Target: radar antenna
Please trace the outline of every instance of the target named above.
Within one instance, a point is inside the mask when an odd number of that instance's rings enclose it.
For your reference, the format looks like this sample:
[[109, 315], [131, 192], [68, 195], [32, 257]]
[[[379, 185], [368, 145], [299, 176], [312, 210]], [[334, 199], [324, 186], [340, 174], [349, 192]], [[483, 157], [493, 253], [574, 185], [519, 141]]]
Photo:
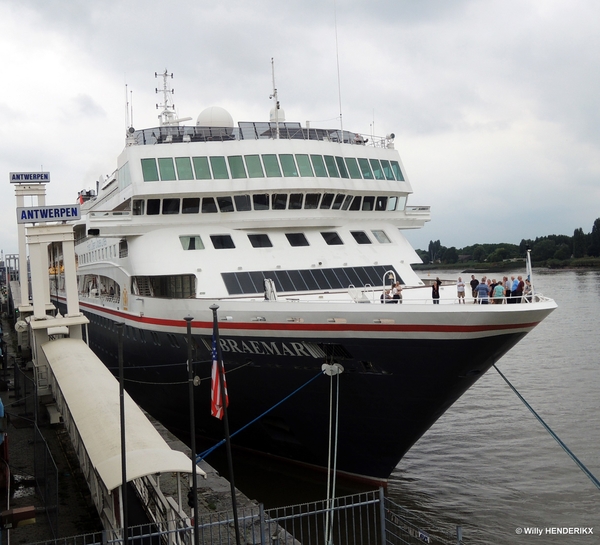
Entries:
[[275, 100], [274, 113], [275, 117], [276, 135], [276, 139], [279, 139], [280, 135], [279, 126], [279, 116], [280, 104], [278, 99], [277, 90], [275, 83], [274, 63], [274, 59], [271, 57], [272, 71], [273, 92], [269, 98]]
[[169, 89], [167, 83], [169, 76], [172, 80], [173, 74], [168, 72], [166, 68], [163, 74], [159, 74], [155, 72], [155, 78], [162, 77], [163, 79], [163, 85], [162, 89], [155, 88], [155, 93], [163, 93], [163, 100], [161, 104], [156, 104], [156, 109], [162, 108], [162, 112], [159, 114], [158, 118], [160, 122], [160, 126], [178, 126], [180, 122], [191, 120], [191, 117], [178, 119], [175, 110], [175, 106], [172, 102], [170, 96], [174, 94], [174, 89]]

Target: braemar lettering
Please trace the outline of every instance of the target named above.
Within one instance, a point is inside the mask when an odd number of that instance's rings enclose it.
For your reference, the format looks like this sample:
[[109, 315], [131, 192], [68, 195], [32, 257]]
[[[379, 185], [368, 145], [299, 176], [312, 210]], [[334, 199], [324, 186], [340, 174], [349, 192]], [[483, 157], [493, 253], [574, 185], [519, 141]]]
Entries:
[[290, 356], [294, 357], [297, 356], [314, 357], [301, 342], [295, 342], [261, 341], [240, 341], [232, 339], [228, 339], [220, 338], [221, 351], [226, 352], [233, 352], [260, 355]]

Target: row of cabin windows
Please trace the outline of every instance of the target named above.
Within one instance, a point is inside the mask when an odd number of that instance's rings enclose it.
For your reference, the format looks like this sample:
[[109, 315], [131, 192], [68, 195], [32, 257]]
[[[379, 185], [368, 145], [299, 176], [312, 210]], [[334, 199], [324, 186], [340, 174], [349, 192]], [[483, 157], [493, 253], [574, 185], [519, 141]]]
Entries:
[[[202, 238], [198, 235], [185, 235], [179, 237], [182, 247], [185, 251], [206, 249]], [[231, 235], [210, 235], [211, 243], [215, 249], [232, 249], [236, 247]], [[251, 244], [254, 248], [272, 248], [273, 244], [267, 234], [247, 234], [248, 238]], [[310, 246], [309, 242], [304, 233], [284, 233], [291, 247], [295, 247]], [[336, 231], [326, 231], [320, 233], [327, 245], [343, 245], [344, 243], [342, 239]], [[349, 231], [358, 244], [372, 244], [373, 240], [365, 231]], [[371, 233], [373, 237], [378, 243], [385, 244], [392, 242], [383, 230], [372, 230]]]
[[292, 154], [259, 154], [251, 155], [186, 157], [142, 158], [141, 163], [144, 182], [186, 180], [233, 179], [274, 177], [320, 177], [376, 180], [405, 181], [398, 161], [324, 155]]
[[308, 193], [276, 194], [260, 193], [260, 194], [211, 197], [168, 198], [160, 199], [138, 199], [133, 201], [132, 211], [134, 215], [156, 215], [209, 213], [260, 210], [293, 210], [308, 209], [366, 211], [388, 211], [403, 210], [406, 203], [406, 197], [366, 196], [356, 196], [339, 193]]

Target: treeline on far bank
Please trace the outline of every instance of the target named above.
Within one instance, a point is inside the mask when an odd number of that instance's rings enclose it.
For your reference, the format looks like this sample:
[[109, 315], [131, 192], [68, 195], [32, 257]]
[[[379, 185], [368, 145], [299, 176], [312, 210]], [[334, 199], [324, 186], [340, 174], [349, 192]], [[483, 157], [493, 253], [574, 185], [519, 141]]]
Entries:
[[497, 267], [526, 259], [527, 250], [531, 248], [531, 258], [534, 266], [543, 266], [551, 268], [600, 268], [600, 217], [594, 221], [591, 232], [586, 234], [582, 228], [575, 229], [573, 236], [563, 235], [549, 235], [532, 239], [522, 239], [519, 245], [507, 243], [477, 244], [460, 248], [443, 246], [439, 240], [430, 242], [427, 250], [416, 249], [416, 251], [426, 265], [434, 266], [439, 264], [464, 268], [474, 264], [481, 268]]

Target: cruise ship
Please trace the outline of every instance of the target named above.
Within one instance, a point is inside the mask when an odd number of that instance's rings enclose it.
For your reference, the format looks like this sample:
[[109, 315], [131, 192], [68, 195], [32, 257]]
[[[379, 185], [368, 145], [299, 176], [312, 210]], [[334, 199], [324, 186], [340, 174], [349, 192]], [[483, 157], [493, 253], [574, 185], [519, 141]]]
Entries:
[[[195, 123], [176, 117], [165, 72], [157, 126], [144, 129], [129, 128], [114, 171], [93, 189], [80, 191], [81, 219], [74, 225], [80, 307], [89, 319], [88, 343], [109, 368], [117, 370], [117, 323], [124, 323], [125, 384], [133, 399], [175, 433], [189, 433], [186, 317], [191, 319], [194, 376], [200, 379], [195, 391], [196, 437], [207, 444], [223, 439], [223, 422], [210, 414], [213, 319], [212, 305], [218, 305], [218, 326], [229, 397], [228, 418], [234, 449], [247, 449], [317, 468], [328, 467], [332, 381], [336, 381], [338, 416], [336, 469], [340, 475], [383, 484], [408, 450], [467, 389], [557, 306], [539, 293], [523, 303], [494, 305], [458, 304], [455, 286], [442, 285], [439, 304], [433, 304], [431, 290], [410, 266], [422, 262], [403, 234], [405, 230], [421, 228], [430, 218], [430, 207], [409, 204], [412, 187], [391, 133], [381, 137], [336, 128], [326, 129], [287, 120], [277, 100], [264, 121], [235, 123], [227, 110], [214, 106], [201, 111]], [[400, 281], [402, 298], [388, 303], [384, 292]], [[62, 280], [57, 272], [52, 293], [63, 306]], [[324, 363], [343, 372], [333, 377], [323, 371]], [[61, 271], [57, 254], [55, 271]]]

